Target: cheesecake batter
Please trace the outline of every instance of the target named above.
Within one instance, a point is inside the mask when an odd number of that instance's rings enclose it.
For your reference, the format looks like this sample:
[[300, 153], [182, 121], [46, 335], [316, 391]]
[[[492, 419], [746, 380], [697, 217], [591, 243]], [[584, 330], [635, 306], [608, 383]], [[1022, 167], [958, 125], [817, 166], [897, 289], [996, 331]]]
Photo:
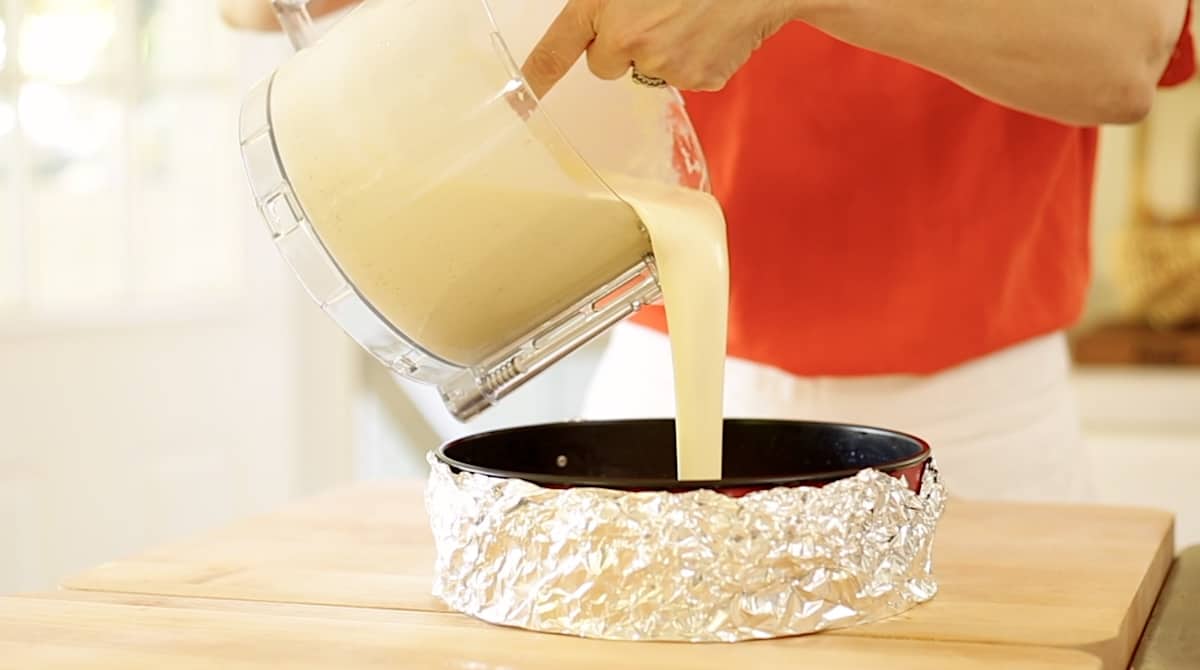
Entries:
[[650, 233], [667, 315], [675, 383], [677, 472], [680, 480], [720, 480], [722, 469], [723, 389], [727, 335], [729, 280], [726, 229], [722, 208], [714, 197], [704, 192], [668, 186], [661, 183], [610, 176], [606, 180], [631, 204]]

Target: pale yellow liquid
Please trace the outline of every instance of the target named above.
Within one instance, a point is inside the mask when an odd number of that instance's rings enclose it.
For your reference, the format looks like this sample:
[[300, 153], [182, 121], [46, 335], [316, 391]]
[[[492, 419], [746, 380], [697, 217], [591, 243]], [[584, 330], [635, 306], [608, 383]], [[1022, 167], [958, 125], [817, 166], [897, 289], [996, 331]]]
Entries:
[[720, 480], [722, 470], [723, 386], [727, 336], [729, 282], [726, 228], [722, 208], [713, 196], [697, 191], [608, 175], [605, 179], [631, 204], [650, 233], [668, 318], [675, 384], [677, 463], [679, 480]]
[[[475, 365], [526, 335], [596, 289], [640, 263], [653, 245], [669, 321], [676, 387], [678, 476], [682, 480], [720, 480], [723, 377], [727, 325], [728, 275], [724, 217], [715, 199], [704, 193], [610, 174], [606, 178], [626, 202], [614, 198], [538, 116], [521, 123], [493, 88], [505, 75], [483, 58], [446, 53], [433, 22], [455, 20], [429, 3], [372, 3], [351, 14], [320, 45], [300, 52], [278, 72], [271, 90], [271, 117], [276, 143], [290, 182], [324, 245], [363, 296], [396, 327], [428, 351], [454, 364]], [[395, 64], [393, 40], [431, 40], [428, 59], [412, 66], [420, 78], [405, 82]], [[427, 6], [429, 16], [414, 17], [401, 12]], [[442, 31], [467, 29], [448, 24]]]

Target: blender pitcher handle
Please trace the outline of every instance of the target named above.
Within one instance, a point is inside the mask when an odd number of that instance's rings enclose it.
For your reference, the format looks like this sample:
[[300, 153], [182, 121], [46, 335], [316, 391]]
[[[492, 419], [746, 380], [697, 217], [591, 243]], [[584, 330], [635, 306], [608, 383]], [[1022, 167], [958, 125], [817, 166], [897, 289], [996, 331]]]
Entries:
[[312, 18], [307, 8], [309, 0], [270, 0], [281, 26], [296, 50], [300, 50], [308, 47], [315, 43], [316, 37]]

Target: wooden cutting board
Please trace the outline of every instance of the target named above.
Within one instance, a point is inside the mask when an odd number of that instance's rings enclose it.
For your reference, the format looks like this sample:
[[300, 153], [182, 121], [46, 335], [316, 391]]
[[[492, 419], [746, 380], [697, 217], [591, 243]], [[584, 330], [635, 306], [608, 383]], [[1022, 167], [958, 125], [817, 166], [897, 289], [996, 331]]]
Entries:
[[[935, 544], [935, 572], [943, 589], [934, 601], [887, 622], [818, 636], [819, 645], [839, 646], [832, 638], [851, 638], [856, 645], [902, 650], [916, 641], [997, 646], [1021, 654], [1034, 647], [1078, 652], [1106, 668], [1126, 668], [1169, 566], [1173, 544], [1171, 516], [1164, 512], [1135, 509], [959, 502], [949, 504]], [[420, 484], [369, 486], [331, 495], [124, 561], [107, 564], [66, 581], [64, 587], [78, 590], [390, 609], [442, 616], [446, 608], [429, 594], [433, 551], [421, 499]], [[493, 635], [517, 635], [514, 631], [479, 627], [462, 617], [447, 614], [441, 620]], [[1010, 667], [1025, 667], [1015, 656]]]
[[879, 639], [824, 635], [731, 645], [701, 645], [601, 642], [493, 627], [462, 616], [445, 613], [104, 594], [66, 594], [0, 599], [0, 670], [212, 670], [318, 670], [395, 670], [399, 669], [510, 670], [611, 670], [615, 668], [653, 668], [657, 670], [731, 670], [745, 668], [784, 668], [928, 670], [1099, 670], [1103, 663], [1092, 654], [1072, 650], [965, 643]]

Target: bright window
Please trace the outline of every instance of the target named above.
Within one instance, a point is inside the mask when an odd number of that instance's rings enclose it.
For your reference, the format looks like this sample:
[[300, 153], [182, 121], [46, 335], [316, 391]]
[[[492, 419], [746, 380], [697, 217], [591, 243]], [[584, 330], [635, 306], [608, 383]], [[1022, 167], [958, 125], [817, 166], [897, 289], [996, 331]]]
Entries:
[[0, 318], [72, 315], [168, 305], [173, 309], [228, 299], [242, 282], [245, 190], [237, 157], [236, 122], [239, 81], [232, 35], [220, 25], [214, 3], [203, 0], [0, 0]]

